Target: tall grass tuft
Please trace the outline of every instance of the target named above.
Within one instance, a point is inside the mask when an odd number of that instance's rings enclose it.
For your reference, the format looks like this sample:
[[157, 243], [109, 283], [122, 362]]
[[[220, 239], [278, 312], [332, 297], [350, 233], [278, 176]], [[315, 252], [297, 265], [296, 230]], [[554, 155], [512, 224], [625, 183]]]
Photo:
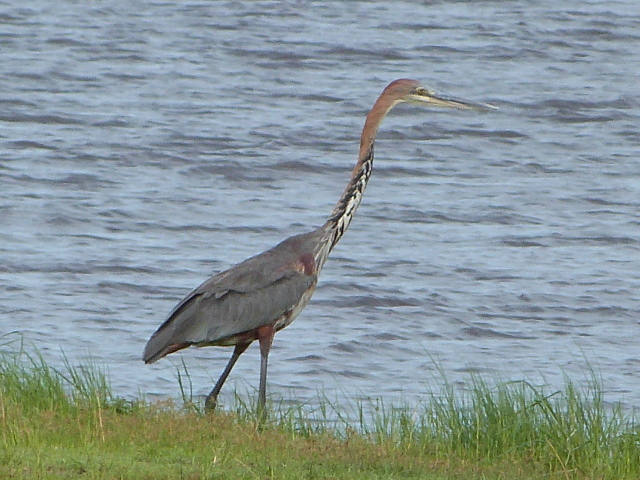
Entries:
[[545, 387], [537, 387], [526, 381], [489, 383], [479, 377], [472, 377], [468, 391], [457, 392], [445, 381], [441, 393], [429, 393], [429, 400], [417, 407], [393, 407], [379, 405], [373, 412], [373, 418], [363, 432], [377, 442], [395, 444], [398, 448], [439, 456], [453, 455], [469, 460], [486, 462], [527, 459], [544, 466], [550, 471], [571, 474], [579, 473], [610, 478], [636, 476], [640, 479], [640, 432], [635, 415], [624, 410], [620, 404], [610, 405], [605, 403], [601, 383], [592, 371], [584, 388], [578, 388], [567, 378], [561, 390], [549, 392]]
[[0, 387], [0, 400], [3, 405], [10, 403], [21, 406], [25, 411], [36, 410], [48, 410], [56, 408], [66, 411], [70, 409], [71, 403], [64, 388], [59, 375], [54, 370], [47, 366], [44, 360], [39, 354], [31, 355], [25, 351], [22, 338], [15, 340], [6, 339], [3, 345], [3, 351], [0, 357], [0, 376], [2, 380]]
[[130, 402], [112, 395], [107, 375], [99, 366], [89, 359], [85, 365], [73, 366], [66, 357], [63, 358], [64, 370], [59, 370], [49, 366], [39, 352], [31, 353], [27, 351], [22, 337], [10, 338], [4, 335], [0, 348], [0, 400], [3, 405], [12, 404], [24, 411], [52, 411], [66, 414], [75, 412], [79, 410], [111, 408], [120, 411], [125, 411], [135, 407], [136, 402]]

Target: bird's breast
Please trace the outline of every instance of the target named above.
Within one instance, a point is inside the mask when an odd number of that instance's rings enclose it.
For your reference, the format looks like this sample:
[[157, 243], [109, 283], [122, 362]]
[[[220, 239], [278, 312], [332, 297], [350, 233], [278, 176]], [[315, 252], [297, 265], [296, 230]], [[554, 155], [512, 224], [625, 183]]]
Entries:
[[317, 280], [314, 281], [305, 292], [295, 306], [286, 312], [281, 317], [277, 319], [274, 325], [276, 332], [286, 327], [292, 323], [299, 314], [306, 306], [310, 300], [315, 290], [317, 284]]

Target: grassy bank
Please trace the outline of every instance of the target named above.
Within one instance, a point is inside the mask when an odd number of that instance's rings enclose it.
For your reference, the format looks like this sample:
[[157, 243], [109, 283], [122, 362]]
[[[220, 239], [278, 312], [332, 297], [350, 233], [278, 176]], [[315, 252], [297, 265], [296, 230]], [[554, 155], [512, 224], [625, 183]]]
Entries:
[[205, 416], [193, 407], [125, 400], [112, 396], [104, 374], [96, 366], [78, 367], [67, 364], [63, 371], [55, 371], [40, 358], [6, 347], [0, 357], [0, 478], [5, 479], [287, 479], [364, 478], [477, 479], [528, 479], [549, 478], [640, 479], [640, 436], [636, 421], [618, 408], [606, 407], [596, 379], [583, 391], [568, 382], [562, 391], [549, 393], [523, 382], [491, 385], [477, 379], [466, 395], [446, 387], [417, 407], [393, 407], [376, 404], [369, 416], [358, 403], [349, 407], [359, 420], [326, 421], [348, 417], [341, 407], [326, 402], [316, 411], [272, 405], [268, 422], [259, 427], [253, 407], [238, 401], [234, 410]]

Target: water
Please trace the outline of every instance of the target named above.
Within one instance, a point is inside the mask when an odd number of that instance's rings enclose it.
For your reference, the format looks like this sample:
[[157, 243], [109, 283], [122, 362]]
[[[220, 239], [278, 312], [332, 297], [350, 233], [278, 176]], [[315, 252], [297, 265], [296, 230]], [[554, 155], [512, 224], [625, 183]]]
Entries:
[[[0, 6], [0, 142], [0, 335], [19, 330], [55, 367], [63, 364], [63, 351], [73, 363], [89, 356], [107, 368], [117, 395], [162, 398], [177, 395], [176, 368], [184, 358], [198, 395], [207, 394], [231, 353], [227, 348], [190, 349], [147, 367], [139, 360], [146, 341], [181, 297], [211, 274], [323, 222], [341, 193], [353, 164], [364, 115], [386, 83], [398, 77], [419, 78], [443, 93], [499, 105], [499, 112], [427, 111], [406, 105], [395, 110], [380, 130], [374, 174], [357, 217], [325, 267], [315, 298], [294, 324], [278, 334], [271, 355], [269, 389], [274, 398], [314, 399], [317, 393], [419, 401], [438, 378], [437, 364], [452, 383], [463, 383], [471, 373], [561, 385], [564, 373], [580, 383], [590, 366], [601, 374], [608, 399], [640, 407], [638, 340], [640, 336], [640, 182], [637, 81], [640, 28], [636, 1], [590, 1], [570, 6], [553, 2], [201, 2], [33, 2]], [[253, 346], [238, 362], [226, 391], [254, 389], [258, 382], [259, 350]]]

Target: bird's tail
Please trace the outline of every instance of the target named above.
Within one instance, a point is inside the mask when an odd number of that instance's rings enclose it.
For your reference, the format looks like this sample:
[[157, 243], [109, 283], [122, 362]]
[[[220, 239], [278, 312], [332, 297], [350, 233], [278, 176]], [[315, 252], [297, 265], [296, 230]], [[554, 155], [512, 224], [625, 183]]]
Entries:
[[142, 359], [146, 364], [153, 363], [165, 356], [169, 354], [187, 347], [192, 344], [187, 342], [175, 343], [169, 343], [172, 333], [171, 328], [162, 328], [162, 327], [152, 335], [145, 347]]

